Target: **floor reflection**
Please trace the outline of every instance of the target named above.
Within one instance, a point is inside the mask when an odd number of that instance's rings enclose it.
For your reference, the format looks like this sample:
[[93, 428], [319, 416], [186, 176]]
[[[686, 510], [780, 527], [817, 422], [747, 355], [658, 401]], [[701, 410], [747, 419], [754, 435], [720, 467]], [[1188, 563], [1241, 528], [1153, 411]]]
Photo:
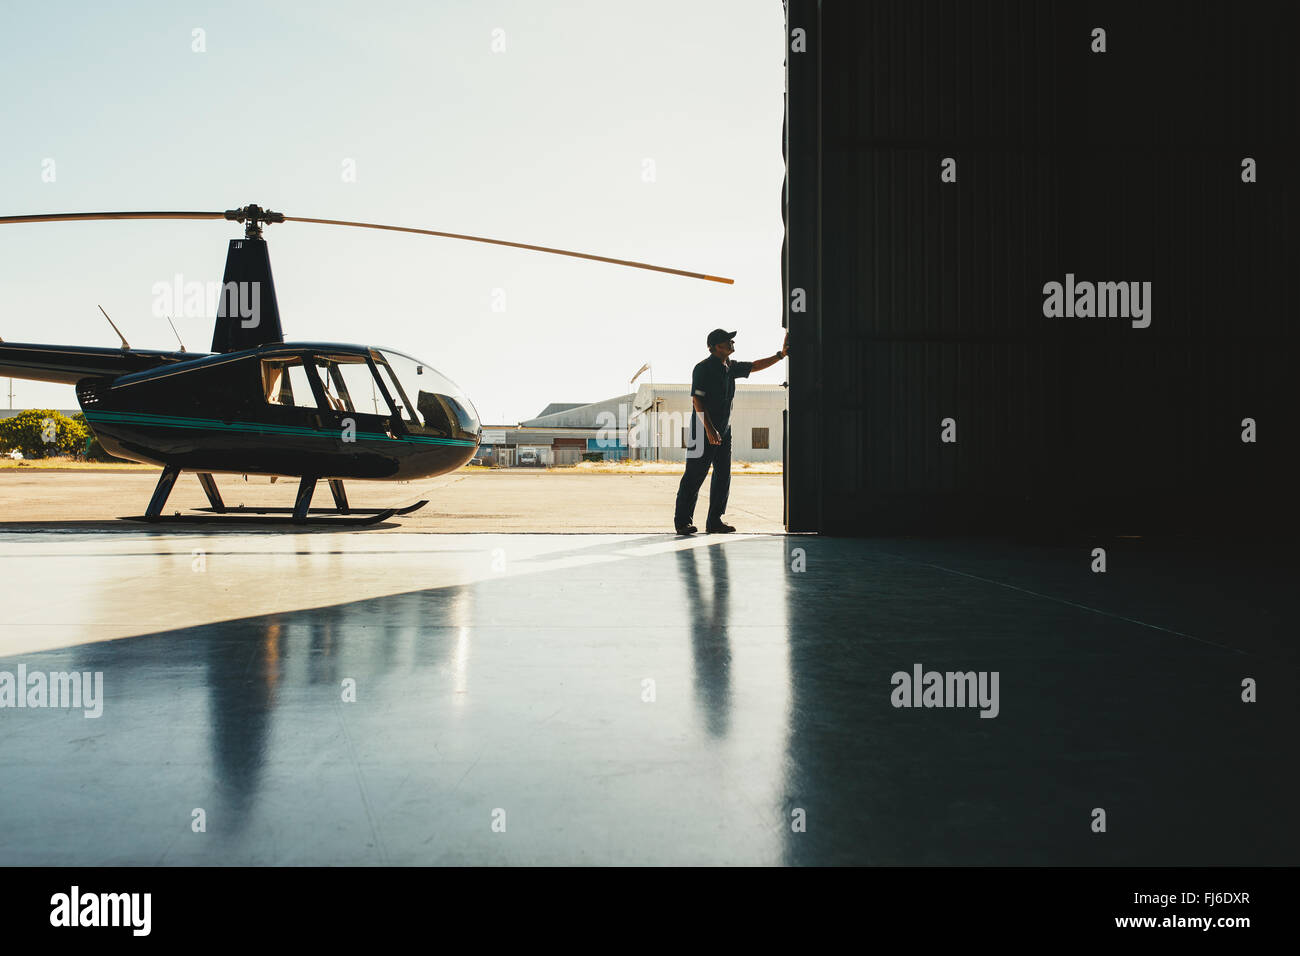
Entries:
[[[728, 613], [731, 597], [731, 590], [724, 547], [719, 546], [678, 550], [676, 556], [685, 594], [686, 608], [691, 618], [691, 642], [694, 667], [694, 686], [697, 705], [703, 716], [705, 729], [711, 736], [722, 737], [727, 733], [731, 700], [731, 651], [728, 630]], [[700, 551], [705, 554], [701, 568]]]
[[283, 660], [288, 650], [285, 644], [285, 628], [278, 620], [262, 622], [259, 633], [249, 629], [246, 654], [233, 654], [217, 640], [206, 640], [207, 673], [204, 682], [208, 690], [212, 762], [222, 806], [214, 817], [238, 832], [247, 820], [259, 786]]

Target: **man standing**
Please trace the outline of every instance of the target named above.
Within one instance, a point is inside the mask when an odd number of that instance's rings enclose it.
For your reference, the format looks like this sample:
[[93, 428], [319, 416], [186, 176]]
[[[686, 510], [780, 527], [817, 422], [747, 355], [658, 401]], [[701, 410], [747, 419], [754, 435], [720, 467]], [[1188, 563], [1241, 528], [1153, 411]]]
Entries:
[[788, 354], [788, 333], [781, 349], [775, 355], [750, 362], [729, 360], [734, 351], [734, 333], [715, 328], [706, 338], [710, 356], [696, 365], [693, 370], [691, 391], [693, 411], [685, 469], [677, 494], [674, 524], [678, 534], [692, 534], [698, 530], [693, 524], [693, 515], [700, 488], [711, 465], [713, 470], [706, 531], [712, 533], [734, 532], [735, 528], [722, 522], [729, 493], [732, 443], [729, 418], [736, 386], [734, 381], [771, 366]]

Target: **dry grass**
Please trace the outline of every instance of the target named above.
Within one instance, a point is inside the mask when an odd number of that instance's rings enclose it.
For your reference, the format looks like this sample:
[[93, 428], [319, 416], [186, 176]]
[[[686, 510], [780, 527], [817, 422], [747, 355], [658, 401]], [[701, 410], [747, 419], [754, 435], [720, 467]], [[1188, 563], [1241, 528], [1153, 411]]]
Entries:
[[159, 471], [158, 466], [133, 462], [101, 462], [77, 460], [66, 457], [50, 457], [39, 459], [12, 460], [6, 456], [0, 458], [0, 470], [54, 471], [105, 471], [110, 472]]
[[[609, 474], [681, 474], [684, 470], [684, 463], [671, 461], [619, 461], [583, 462], [560, 469], [547, 470], [561, 470], [572, 473]], [[781, 475], [783, 465], [779, 462], [746, 462], [732, 461], [732, 475]]]

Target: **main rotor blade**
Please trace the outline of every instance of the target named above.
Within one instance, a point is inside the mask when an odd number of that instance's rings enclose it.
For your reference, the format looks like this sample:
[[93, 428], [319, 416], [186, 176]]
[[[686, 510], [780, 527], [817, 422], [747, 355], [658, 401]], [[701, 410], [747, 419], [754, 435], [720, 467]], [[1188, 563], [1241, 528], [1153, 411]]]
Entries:
[[255, 206], [237, 210], [217, 211], [134, 211], [37, 214], [0, 217], [0, 224], [64, 221], [113, 220], [228, 220], [244, 222], [246, 213], [253, 229], [260, 222], [298, 222], [372, 229], [471, 241], [559, 255], [636, 268], [726, 284], [734, 284], [734, 279], [639, 262], [555, 248], [476, 236], [408, 227], [373, 223], [315, 218], [283, 216]]
[[366, 228], [472, 241], [560, 255], [637, 268], [727, 284], [735, 284], [733, 279], [644, 263], [542, 246], [461, 234], [399, 226], [361, 222], [289, 216], [285, 215], [284, 222], [298, 222]]
[[180, 211], [168, 212], [130, 212], [102, 212], [39, 214], [0, 217], [0, 223], [23, 223], [57, 221], [98, 220], [125, 220], [130, 219], [145, 220], [198, 219], [225, 219], [225, 212]]

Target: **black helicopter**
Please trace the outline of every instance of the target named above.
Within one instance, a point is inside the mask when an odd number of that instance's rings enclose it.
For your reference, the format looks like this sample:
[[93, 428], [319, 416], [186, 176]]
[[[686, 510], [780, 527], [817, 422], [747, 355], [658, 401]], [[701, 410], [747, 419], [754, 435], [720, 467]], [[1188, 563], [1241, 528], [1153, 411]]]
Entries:
[[[230, 241], [210, 353], [131, 349], [123, 336], [121, 348], [0, 343], [0, 376], [73, 384], [86, 419], [105, 450], [121, 458], [160, 465], [163, 470], [143, 519], [198, 521], [257, 515], [259, 520], [359, 524], [370, 524], [419, 509], [427, 500], [402, 509], [350, 509], [342, 482], [346, 479], [409, 480], [440, 476], [472, 459], [480, 438], [480, 422], [471, 400], [450, 380], [428, 364], [399, 351], [365, 345], [284, 341], [263, 225], [290, 222], [369, 228], [503, 245], [731, 284], [732, 279], [554, 248], [402, 226], [291, 216], [250, 205], [222, 212], [124, 212], [68, 213], [0, 217], [0, 224], [87, 220], [222, 219], [245, 224], [245, 237]], [[252, 474], [300, 478], [293, 508], [233, 508], [225, 506], [213, 477], [216, 473]], [[162, 510], [181, 470], [196, 472], [211, 507], [204, 516], [163, 516]], [[310, 507], [319, 480], [328, 481], [335, 508]]]

